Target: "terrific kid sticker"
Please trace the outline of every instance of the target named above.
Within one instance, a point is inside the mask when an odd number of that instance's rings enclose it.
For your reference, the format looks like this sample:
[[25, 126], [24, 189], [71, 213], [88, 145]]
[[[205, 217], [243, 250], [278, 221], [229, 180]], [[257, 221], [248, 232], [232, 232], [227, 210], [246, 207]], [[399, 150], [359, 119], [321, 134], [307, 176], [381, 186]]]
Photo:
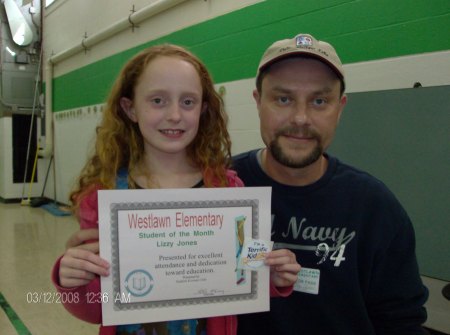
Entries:
[[256, 270], [264, 265], [264, 261], [266, 254], [272, 250], [273, 245], [273, 241], [268, 241], [257, 239], [248, 239], [246, 238], [244, 242], [243, 248], [240, 257], [238, 265], [238, 269]]

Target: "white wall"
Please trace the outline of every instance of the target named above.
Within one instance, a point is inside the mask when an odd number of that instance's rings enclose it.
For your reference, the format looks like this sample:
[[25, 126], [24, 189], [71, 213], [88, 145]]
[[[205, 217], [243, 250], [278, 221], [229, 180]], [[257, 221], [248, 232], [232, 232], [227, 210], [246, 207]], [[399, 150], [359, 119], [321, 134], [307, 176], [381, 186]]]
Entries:
[[56, 113], [54, 117], [55, 138], [58, 140], [55, 143], [55, 158], [56, 176], [55, 180], [57, 187], [56, 192], [58, 201], [64, 203], [68, 203], [68, 196], [81, 170], [85, 164], [92, 151], [95, 141], [95, 130], [101, 118], [102, 105], [95, 105]]
[[344, 65], [347, 80], [347, 92], [363, 92], [394, 89], [412, 88], [415, 82], [419, 82], [425, 87], [448, 85], [450, 84], [450, 51], [444, 51], [442, 52], [426, 53], [402, 57], [391, 58], [387, 58], [377, 61], [356, 63]]
[[256, 107], [252, 94], [254, 87], [255, 79], [248, 79], [224, 83], [216, 85], [217, 90], [225, 90], [223, 96], [226, 110], [229, 116], [229, 122], [228, 126], [232, 142], [232, 153], [235, 154], [263, 146], [263, 143], [260, 137], [258, 113]]
[[445, 334], [450, 334], [450, 304], [448, 300], [446, 300], [442, 293], [443, 288], [450, 283], [444, 281], [428, 277], [423, 276], [422, 279], [425, 285], [429, 290], [429, 296], [426, 306], [428, 317], [427, 321], [424, 325], [430, 328], [444, 333]]

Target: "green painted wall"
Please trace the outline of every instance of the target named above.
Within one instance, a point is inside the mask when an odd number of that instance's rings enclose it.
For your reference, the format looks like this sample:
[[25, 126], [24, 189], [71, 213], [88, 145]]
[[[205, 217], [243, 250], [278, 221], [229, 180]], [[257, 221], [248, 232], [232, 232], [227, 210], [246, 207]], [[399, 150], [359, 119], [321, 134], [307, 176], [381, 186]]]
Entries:
[[259, 59], [266, 47], [276, 40], [286, 37], [291, 37], [300, 32], [309, 32], [318, 38], [332, 43], [336, 48], [344, 64], [435, 51], [450, 50], [450, 39], [448, 35], [450, 24], [450, 0], [362, 0], [358, 1], [342, 0], [269, 0], [176, 32], [154, 41], [112, 56], [54, 79], [54, 97], [53, 104], [55, 112], [104, 102], [114, 79], [126, 60], [145, 47], [164, 42], [179, 44], [187, 47], [200, 57], [207, 65], [217, 83], [254, 77]]

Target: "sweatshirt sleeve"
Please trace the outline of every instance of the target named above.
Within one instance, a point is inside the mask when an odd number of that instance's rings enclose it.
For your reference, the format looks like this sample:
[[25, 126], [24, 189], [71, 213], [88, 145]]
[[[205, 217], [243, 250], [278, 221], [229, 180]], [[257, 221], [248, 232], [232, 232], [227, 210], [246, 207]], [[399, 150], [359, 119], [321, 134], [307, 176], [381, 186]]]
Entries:
[[233, 170], [227, 170], [227, 173], [226, 173], [229, 185], [229, 187], [244, 187], [244, 184], [242, 180], [238, 177], [237, 173]]
[[[74, 316], [84, 321], [97, 324], [101, 322], [101, 302], [100, 277], [96, 276], [91, 282], [86, 285], [72, 288], [65, 288], [59, 285], [59, 274], [60, 264], [62, 255], [56, 262], [52, 270], [51, 277], [53, 283], [56, 289], [62, 296], [61, 302], [66, 309]], [[81, 200], [78, 216], [81, 229], [94, 228], [98, 228], [97, 197], [97, 190], [94, 190]]]
[[377, 334], [423, 334], [422, 324], [426, 321], [427, 315], [424, 305], [428, 297], [428, 290], [423, 284], [420, 276], [415, 251], [415, 238], [413, 226], [408, 216], [399, 203], [391, 213], [391, 226], [397, 226], [392, 235], [386, 233], [385, 237], [386, 241], [380, 243], [386, 243], [385, 248], [377, 256], [375, 260], [368, 293], [368, 311]]
[[270, 296], [273, 297], [286, 297], [290, 295], [293, 291], [293, 285], [286, 287], [275, 287], [270, 281]]
[[61, 295], [61, 302], [66, 310], [76, 317], [87, 322], [97, 324], [101, 323], [101, 305], [99, 301], [101, 297], [100, 286], [100, 281], [99, 277], [94, 278], [91, 282], [86, 285], [72, 288], [65, 288], [59, 285], [59, 273], [60, 263], [62, 256], [57, 261], [52, 269], [51, 278], [56, 289]]

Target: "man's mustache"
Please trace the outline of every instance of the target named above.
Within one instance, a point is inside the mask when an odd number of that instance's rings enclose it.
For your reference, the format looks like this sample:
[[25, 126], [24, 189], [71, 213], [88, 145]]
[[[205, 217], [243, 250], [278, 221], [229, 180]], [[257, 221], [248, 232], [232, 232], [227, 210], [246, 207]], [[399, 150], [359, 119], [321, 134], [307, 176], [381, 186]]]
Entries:
[[276, 137], [283, 136], [288, 136], [303, 137], [312, 138], [320, 140], [320, 136], [314, 129], [302, 127], [288, 127], [280, 130], [276, 133]]

